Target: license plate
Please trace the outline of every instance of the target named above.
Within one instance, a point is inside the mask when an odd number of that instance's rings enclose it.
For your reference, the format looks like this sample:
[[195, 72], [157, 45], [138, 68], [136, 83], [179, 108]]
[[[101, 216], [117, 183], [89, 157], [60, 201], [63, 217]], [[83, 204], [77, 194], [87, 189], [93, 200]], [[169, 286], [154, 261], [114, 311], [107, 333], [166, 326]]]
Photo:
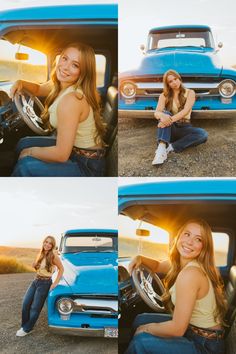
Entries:
[[106, 327], [104, 330], [104, 337], [117, 338], [118, 338], [118, 328], [112, 327]]
[[232, 98], [221, 98], [221, 102], [225, 104], [229, 104], [232, 103]]

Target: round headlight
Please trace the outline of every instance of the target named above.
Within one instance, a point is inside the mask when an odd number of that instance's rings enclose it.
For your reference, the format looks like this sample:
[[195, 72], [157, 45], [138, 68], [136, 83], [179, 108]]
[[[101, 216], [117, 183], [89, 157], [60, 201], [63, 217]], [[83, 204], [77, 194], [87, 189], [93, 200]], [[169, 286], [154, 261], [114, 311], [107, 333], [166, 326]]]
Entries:
[[57, 307], [60, 314], [66, 315], [70, 314], [73, 310], [73, 300], [69, 298], [61, 298], [61, 299], [57, 301]]
[[136, 92], [136, 85], [132, 82], [125, 82], [123, 83], [122, 83], [120, 88], [122, 96], [124, 96], [126, 98], [133, 98], [135, 96]]
[[235, 81], [234, 81], [230, 79], [226, 79], [221, 82], [219, 86], [219, 92], [222, 97], [227, 98], [231, 98], [235, 93]]

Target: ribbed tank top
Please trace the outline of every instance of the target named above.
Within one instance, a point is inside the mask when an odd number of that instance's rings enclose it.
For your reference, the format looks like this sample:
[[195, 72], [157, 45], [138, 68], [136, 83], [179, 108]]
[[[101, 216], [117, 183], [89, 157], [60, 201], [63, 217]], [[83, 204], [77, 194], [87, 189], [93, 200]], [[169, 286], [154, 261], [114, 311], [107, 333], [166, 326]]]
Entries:
[[[209, 289], [207, 295], [202, 298], [198, 300], [196, 300], [195, 304], [190, 321], [190, 324], [200, 327], [204, 328], [208, 328], [213, 327], [219, 324], [215, 321], [214, 316], [214, 312], [216, 308], [216, 303], [214, 291], [212, 284], [210, 280], [206, 274], [207, 279], [208, 279], [209, 284]], [[176, 284], [174, 284], [169, 290], [171, 297], [172, 302], [175, 306], [176, 300]], [[194, 260], [190, 262], [183, 268], [187, 267], [192, 266], [200, 268], [206, 275], [204, 270], [198, 262]]]
[[44, 257], [43, 259], [38, 270], [37, 269], [37, 273], [39, 276], [46, 277], [51, 277], [54, 272], [55, 268], [56, 267], [52, 266], [52, 271], [50, 272], [47, 271], [46, 266], [46, 260]]
[[[73, 145], [76, 147], [83, 148], [89, 148], [94, 146], [98, 144], [95, 141], [95, 136], [97, 132], [92, 108], [90, 107], [89, 113], [87, 118], [83, 121], [79, 123], [78, 128], [76, 134], [75, 140]], [[48, 109], [50, 116], [49, 120], [51, 125], [53, 128], [57, 128], [57, 108], [60, 101], [65, 95], [72, 92], [76, 92], [83, 95], [83, 91], [79, 88], [75, 89], [74, 85], [72, 85], [67, 88], [60, 93], [59, 95]]]
[[[176, 122], [187, 121], [189, 120], [189, 122], [191, 118], [191, 114], [192, 110], [190, 110], [187, 115], [182, 118]], [[174, 115], [178, 113], [178, 108], [176, 102], [173, 100], [172, 110], [171, 111], [173, 114]], [[184, 96], [185, 97], [187, 98], [189, 91], [189, 89], [186, 89]]]

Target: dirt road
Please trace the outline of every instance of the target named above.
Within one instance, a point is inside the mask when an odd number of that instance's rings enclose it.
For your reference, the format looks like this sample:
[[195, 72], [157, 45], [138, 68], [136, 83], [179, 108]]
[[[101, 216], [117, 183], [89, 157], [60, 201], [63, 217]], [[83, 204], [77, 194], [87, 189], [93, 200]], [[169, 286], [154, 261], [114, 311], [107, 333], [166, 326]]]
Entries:
[[229, 177], [236, 175], [236, 119], [218, 120], [193, 120], [193, 125], [199, 127], [206, 129], [209, 135], [207, 143], [186, 150], [178, 154], [172, 153], [168, 156], [168, 160], [162, 165], [156, 166], [152, 166], [152, 162], [156, 146], [156, 121], [149, 119], [119, 119], [119, 176], [162, 176], [197, 177], [220, 177], [224, 176]]
[[21, 303], [23, 295], [34, 275], [31, 273], [20, 274], [0, 275], [0, 281], [1, 285], [0, 290], [0, 319], [0, 354], [24, 354], [28, 353], [33, 354], [40, 354], [44, 353], [57, 354], [73, 353], [82, 354], [92, 354], [96, 353], [103, 354], [118, 354], [117, 341], [112, 339], [64, 336], [55, 335], [50, 333], [47, 328], [46, 309], [44, 308], [37, 323], [33, 332], [27, 336], [20, 338], [15, 336], [17, 330], [20, 326], [21, 307]]

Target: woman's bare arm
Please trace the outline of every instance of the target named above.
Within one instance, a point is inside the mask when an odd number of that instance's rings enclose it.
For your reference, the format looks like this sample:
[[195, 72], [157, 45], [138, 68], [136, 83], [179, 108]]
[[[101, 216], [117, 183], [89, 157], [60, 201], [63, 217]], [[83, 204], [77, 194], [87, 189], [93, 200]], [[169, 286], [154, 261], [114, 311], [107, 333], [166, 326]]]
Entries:
[[164, 128], [162, 127], [168, 126], [172, 124], [172, 119], [170, 115], [163, 112], [165, 109], [165, 103], [166, 99], [165, 98], [164, 93], [162, 93], [159, 98], [157, 107], [155, 112], [154, 115], [156, 119], [160, 120], [158, 127]]
[[24, 80], [17, 80], [12, 86], [10, 92], [10, 97], [13, 98], [16, 92], [20, 92], [24, 89], [28, 91], [35, 96], [45, 97], [48, 96], [51, 91], [53, 87], [51, 80], [46, 82], [47, 83], [39, 84], [37, 83]]
[[157, 273], [165, 273], [165, 274], [169, 271], [170, 267], [170, 263], [169, 260], [158, 261], [158, 260], [147, 257], [141, 255], [137, 255], [139, 256], [134, 257], [132, 261], [131, 261], [129, 265], [129, 269], [130, 275], [134, 269], [138, 267], [142, 264], [145, 266], [146, 266], [154, 272]]
[[56, 266], [58, 270], [57, 276], [56, 278], [52, 284], [50, 288], [50, 290], [54, 289], [58, 284], [63, 274], [64, 270], [64, 268], [60, 259], [57, 255], [54, 255], [53, 264], [56, 265]]
[[200, 272], [196, 267], [190, 267], [185, 269], [181, 272], [177, 278], [176, 283], [176, 302], [172, 320], [160, 323], [151, 323], [138, 327], [136, 334], [142, 332], [146, 332], [156, 336], [164, 337], [183, 336], [189, 324], [192, 314], [193, 309], [196, 301], [198, 292], [201, 286], [202, 278], [201, 270]]

